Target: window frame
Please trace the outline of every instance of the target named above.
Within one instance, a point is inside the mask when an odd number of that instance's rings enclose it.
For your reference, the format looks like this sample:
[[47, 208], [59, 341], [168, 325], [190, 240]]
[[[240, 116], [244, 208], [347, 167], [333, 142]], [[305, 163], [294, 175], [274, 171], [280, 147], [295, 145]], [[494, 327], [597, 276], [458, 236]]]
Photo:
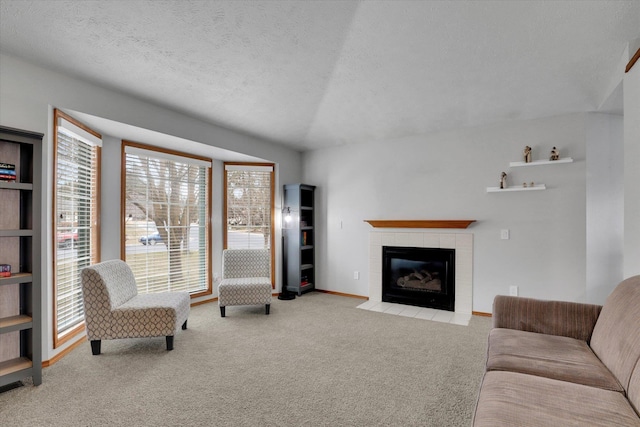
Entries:
[[[63, 119], [76, 126], [82, 130], [97, 138], [102, 139], [102, 135], [55, 107], [53, 113], [53, 144], [52, 190], [52, 235], [51, 239], [53, 276], [52, 281], [52, 316], [53, 348], [56, 349], [84, 331], [85, 327], [84, 320], [62, 332], [58, 331], [58, 306], [57, 302], [58, 290], [57, 276], [58, 266], [58, 259], [57, 255], [58, 243], [56, 238], [58, 213], [57, 199], [58, 193], [57, 185], [58, 171], [58, 135], [59, 119]], [[96, 145], [96, 180], [95, 184], [96, 194], [92, 196], [95, 200], [96, 218], [91, 218], [93, 223], [90, 229], [91, 237], [90, 239], [93, 243], [91, 251], [91, 263], [97, 263], [101, 260], [100, 247], [100, 228], [101, 210], [100, 206], [101, 192], [101, 147]]]
[[205, 231], [205, 256], [206, 262], [205, 273], [206, 289], [196, 292], [190, 292], [191, 299], [212, 295], [213, 291], [212, 278], [212, 226], [211, 222], [212, 208], [212, 174], [213, 164], [212, 159], [179, 151], [147, 144], [126, 140], [122, 140], [121, 147], [121, 199], [120, 208], [121, 237], [120, 258], [126, 262], [126, 205], [127, 201], [126, 196], [126, 147], [132, 147], [153, 152], [195, 160], [210, 162], [211, 166], [207, 168], [206, 179], [206, 201], [205, 214], [206, 218]]
[[275, 289], [275, 251], [276, 247], [275, 240], [275, 163], [246, 162], [223, 162], [223, 191], [224, 195], [223, 206], [223, 216], [222, 220], [223, 230], [223, 249], [227, 249], [228, 245], [228, 202], [227, 198], [228, 192], [228, 176], [226, 166], [244, 166], [249, 167], [253, 166], [260, 167], [271, 167], [270, 178], [270, 237], [270, 257], [271, 281], [272, 289]]

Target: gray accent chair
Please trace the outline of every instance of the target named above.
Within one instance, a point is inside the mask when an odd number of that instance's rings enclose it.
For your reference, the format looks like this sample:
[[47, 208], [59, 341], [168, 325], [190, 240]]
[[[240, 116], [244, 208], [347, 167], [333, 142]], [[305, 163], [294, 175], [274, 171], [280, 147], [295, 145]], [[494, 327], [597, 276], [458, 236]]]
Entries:
[[225, 307], [241, 305], [265, 305], [266, 314], [269, 315], [272, 294], [270, 256], [270, 249], [227, 249], [223, 251], [222, 279], [218, 287], [218, 302], [220, 309], [221, 317], [225, 317]]
[[138, 294], [137, 287], [133, 273], [127, 264], [120, 260], [110, 260], [87, 267], [81, 271], [81, 279], [87, 337], [91, 344], [93, 354], [98, 355], [101, 351], [101, 340], [129, 338], [166, 336], [166, 350], [172, 350], [175, 332], [180, 328], [187, 329], [187, 321], [190, 309], [190, 296], [188, 292], [167, 292], [147, 294]]

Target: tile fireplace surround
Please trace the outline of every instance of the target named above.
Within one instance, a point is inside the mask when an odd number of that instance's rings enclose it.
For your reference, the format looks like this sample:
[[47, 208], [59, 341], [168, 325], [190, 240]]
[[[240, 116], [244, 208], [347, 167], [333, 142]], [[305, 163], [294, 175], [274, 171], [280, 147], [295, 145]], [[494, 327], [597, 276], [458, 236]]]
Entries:
[[369, 237], [369, 302], [382, 302], [382, 246], [414, 247], [455, 249], [455, 313], [471, 315], [473, 295], [472, 291], [473, 245], [473, 234], [467, 233], [444, 233], [416, 231], [397, 232], [393, 231], [371, 231]]

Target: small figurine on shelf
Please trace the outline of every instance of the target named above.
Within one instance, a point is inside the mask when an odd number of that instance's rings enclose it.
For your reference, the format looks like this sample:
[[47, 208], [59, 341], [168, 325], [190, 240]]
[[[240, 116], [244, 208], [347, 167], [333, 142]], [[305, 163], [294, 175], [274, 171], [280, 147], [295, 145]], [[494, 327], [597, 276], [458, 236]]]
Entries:
[[523, 184], [523, 188], [527, 188], [527, 184], [525, 181]]
[[534, 187], [535, 186], [533, 180], [530, 184], [530, 187]]
[[550, 157], [549, 159], [550, 161], [559, 160], [560, 157], [559, 152], [555, 146], [554, 146], [552, 150], [551, 151]]
[[502, 172], [500, 182], [500, 189], [506, 189], [507, 187], [507, 174], [504, 172]]
[[10, 277], [11, 275], [11, 266], [8, 264], [0, 264], [0, 277]]
[[530, 163], [531, 161], [531, 152], [532, 150], [530, 146], [526, 146], [523, 153], [524, 155], [524, 162], [526, 163]]

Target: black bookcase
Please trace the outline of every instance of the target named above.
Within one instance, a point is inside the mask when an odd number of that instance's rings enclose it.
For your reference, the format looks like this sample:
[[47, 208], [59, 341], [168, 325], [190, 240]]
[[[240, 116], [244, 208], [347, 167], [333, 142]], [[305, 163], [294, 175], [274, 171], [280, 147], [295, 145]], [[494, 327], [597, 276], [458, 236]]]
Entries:
[[303, 184], [284, 185], [284, 209], [290, 211], [291, 219], [284, 222], [284, 263], [285, 269], [284, 276], [287, 289], [300, 295], [304, 293], [315, 289], [315, 252], [316, 240], [315, 205], [314, 198], [315, 186]]

